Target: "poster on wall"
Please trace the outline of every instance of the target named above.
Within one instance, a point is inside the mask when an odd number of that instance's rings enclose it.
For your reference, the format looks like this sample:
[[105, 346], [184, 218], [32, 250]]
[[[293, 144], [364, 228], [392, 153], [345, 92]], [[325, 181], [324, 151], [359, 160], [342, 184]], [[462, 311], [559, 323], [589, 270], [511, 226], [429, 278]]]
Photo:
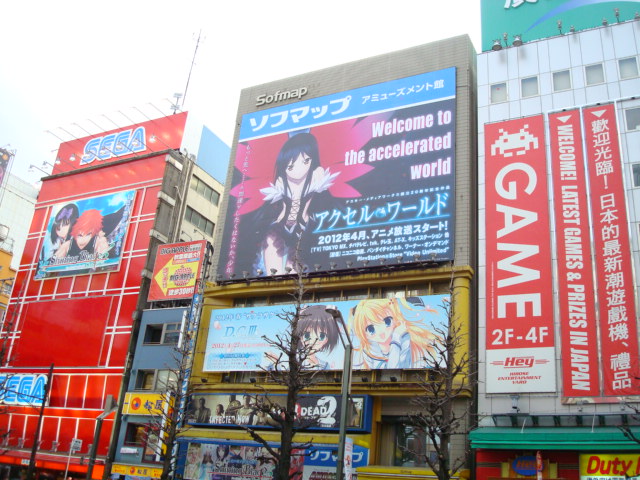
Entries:
[[193, 296], [197, 280], [200, 278], [202, 265], [205, 255], [206, 240], [162, 245], [158, 247], [148, 297], [148, 301], [168, 300], [189, 298]]
[[485, 125], [486, 236], [486, 388], [488, 393], [534, 392], [555, 392], [555, 362], [552, 264], [549, 232], [550, 222], [548, 205], [547, 174], [543, 117], [541, 115]]
[[114, 271], [119, 268], [136, 191], [132, 190], [106, 195], [91, 197], [55, 205], [51, 208], [50, 215], [38, 260], [38, 264], [35, 279], [39, 279]]
[[604, 386], [604, 395], [615, 396], [638, 395], [640, 391], [638, 353], [637, 315], [635, 305], [635, 291], [632, 268], [632, 262], [628, 261], [631, 250], [623, 175], [615, 108], [612, 103], [583, 109], [583, 119], [590, 191], [590, 204], [592, 212], [595, 267], [601, 335], [600, 340]]
[[[278, 416], [280, 412], [286, 408], [286, 396], [275, 394], [264, 395], [246, 392], [242, 394], [228, 394], [224, 393], [208, 394], [194, 394], [191, 398], [190, 410], [186, 418], [187, 423], [192, 424], [228, 426], [246, 426], [270, 428], [278, 427], [278, 424], [263, 406], [268, 405], [272, 414]], [[341, 410], [341, 395], [300, 395], [296, 403], [297, 421], [297, 427], [321, 430], [338, 430]], [[349, 431], [366, 431], [370, 429], [370, 410], [371, 406], [368, 397], [350, 395], [348, 405], [349, 410], [347, 415]]]
[[[272, 480], [275, 468], [275, 463], [269, 451], [264, 447], [254, 443], [220, 441], [216, 442], [190, 442], [181, 442], [182, 453], [178, 455], [178, 471], [182, 471], [182, 478], [186, 480], [234, 480], [240, 478], [252, 478], [256, 480]], [[290, 473], [296, 475], [291, 477], [303, 480], [319, 480], [329, 478], [331, 474], [335, 477], [336, 463], [336, 445], [315, 445], [305, 450], [294, 450], [292, 453]], [[368, 465], [368, 449], [359, 445], [353, 445], [352, 468], [362, 467]], [[186, 456], [183, 452], [186, 444]]]
[[[427, 368], [434, 366], [424, 359], [436, 354], [433, 345], [438, 339], [433, 328], [447, 324], [447, 319], [444, 307], [450, 299], [445, 294], [414, 297], [374, 299], [335, 302], [335, 306], [343, 316], [354, 348], [353, 370]], [[251, 371], [274, 368], [280, 353], [264, 339], [273, 339], [287, 330], [288, 324], [282, 316], [294, 308], [290, 305], [269, 306], [213, 310], [211, 314], [204, 361], [203, 371]], [[300, 314], [298, 333], [309, 348], [310, 354], [307, 359], [306, 367], [324, 370], [342, 370], [344, 350], [340, 341], [337, 323], [327, 310], [327, 305], [305, 305]]]
[[456, 84], [455, 68], [450, 68], [246, 114], [242, 117], [223, 237], [219, 274], [224, 278], [287, 274], [299, 262], [318, 271], [337, 270], [378, 265], [382, 262], [407, 263], [427, 260], [440, 261], [453, 259], [455, 162]]

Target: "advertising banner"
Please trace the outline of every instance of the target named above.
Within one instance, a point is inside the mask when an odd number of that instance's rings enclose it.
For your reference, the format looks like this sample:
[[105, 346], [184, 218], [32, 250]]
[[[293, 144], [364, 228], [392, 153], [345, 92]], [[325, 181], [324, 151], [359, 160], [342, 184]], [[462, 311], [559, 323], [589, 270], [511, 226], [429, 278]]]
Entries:
[[[432, 327], [447, 325], [446, 313], [443, 307], [450, 297], [443, 295], [432, 295], [419, 297], [372, 299], [336, 302], [332, 307], [338, 309], [345, 320], [354, 349], [353, 370], [424, 368], [434, 366], [426, 364], [425, 357], [434, 352], [433, 343], [438, 340]], [[213, 310], [211, 314], [203, 371], [249, 371], [273, 368], [274, 363], [281, 353], [267, 341], [285, 333], [289, 325], [283, 315], [293, 312], [293, 306], [278, 305], [271, 306]], [[298, 334], [309, 348], [310, 354], [307, 359], [307, 367], [325, 370], [340, 370], [343, 364], [344, 354], [336, 321], [326, 310], [327, 305], [307, 305], [301, 310], [298, 325]]]
[[92, 197], [70, 202], [60, 203], [52, 207], [39, 258], [35, 279], [43, 279], [47, 278], [114, 271], [119, 267], [136, 190], [130, 190], [107, 195]]
[[592, 454], [581, 454], [579, 458], [579, 464], [580, 480], [615, 480], [638, 479], [640, 476], [640, 454], [636, 453], [632, 454], [617, 454], [596, 453]]
[[153, 272], [152, 279], [148, 296], [148, 301], [154, 301], [191, 298], [194, 293], [197, 280], [201, 277], [201, 268], [205, 256], [206, 240], [163, 245], [158, 247]]
[[181, 145], [188, 112], [180, 113], [117, 129], [63, 143], [59, 146], [57, 158], [52, 173], [57, 174], [93, 166], [102, 165], [132, 157], [170, 149], [179, 149]]
[[[601, 26], [604, 18], [611, 22], [631, 20], [638, 9], [638, 0], [492, 0], [481, 0], [482, 51], [488, 51], [492, 49], [493, 41], [497, 39], [502, 42], [502, 47], [512, 46], [514, 34], [520, 34], [524, 42], [550, 37], [569, 32], [572, 27], [575, 31]], [[619, 20], [614, 13], [614, 6], [619, 8]], [[505, 43], [502, 35], [507, 32], [507, 43]]]
[[123, 408], [123, 414], [140, 415], [161, 415], [164, 409], [166, 403], [163, 398], [162, 394], [157, 393], [149, 394], [135, 392], [131, 393], [126, 393]]
[[640, 394], [638, 354], [637, 316], [635, 306], [632, 267], [629, 261], [630, 245], [623, 177], [615, 109], [613, 103], [584, 109], [583, 114], [591, 206], [594, 229], [595, 270], [598, 298], [601, 338], [600, 338], [605, 395], [623, 396]]
[[487, 365], [486, 386], [488, 393], [532, 392], [555, 392], [555, 357], [553, 319], [553, 299], [546, 162], [543, 116], [530, 117], [485, 125], [486, 231], [486, 361]]
[[576, 109], [549, 115], [552, 172], [556, 226], [558, 293], [563, 353], [561, 357], [563, 374], [563, 396], [598, 396], [600, 392], [600, 381], [598, 355], [597, 322], [596, 317], [590, 232], [590, 223], [580, 117], [580, 111]]
[[244, 115], [241, 124], [223, 236], [219, 273], [224, 279], [287, 274], [299, 262], [316, 271], [339, 270], [353, 266], [366, 267], [386, 261], [402, 263], [430, 260], [451, 260], [453, 256], [455, 161], [455, 69], [451, 68], [308, 100]]
[[[240, 442], [235, 443], [226, 441], [210, 442], [198, 442], [192, 441], [188, 443], [186, 455], [178, 455], [179, 469], [183, 469], [182, 478], [186, 480], [233, 480], [243, 478], [251, 478], [257, 480], [273, 480], [275, 464], [267, 449], [255, 443], [251, 444]], [[296, 455], [291, 457], [291, 465], [292, 473], [299, 473], [295, 478], [303, 480], [329, 480], [331, 473], [335, 478], [337, 445], [315, 445], [305, 450], [295, 450]], [[353, 445], [352, 468], [362, 467], [368, 464], [368, 449], [358, 445]]]
[[[187, 418], [187, 423], [194, 424], [225, 426], [245, 426], [273, 428], [278, 424], [262, 407], [270, 404], [272, 413], [276, 415], [286, 406], [286, 395], [270, 394], [266, 396], [262, 394], [220, 394], [203, 394], [193, 395], [191, 399], [191, 408]], [[304, 428], [326, 430], [338, 430], [339, 426], [341, 395], [300, 395], [296, 407], [298, 428]], [[370, 402], [368, 397], [360, 396], [349, 396], [348, 428], [352, 431], [368, 431], [370, 427]]]

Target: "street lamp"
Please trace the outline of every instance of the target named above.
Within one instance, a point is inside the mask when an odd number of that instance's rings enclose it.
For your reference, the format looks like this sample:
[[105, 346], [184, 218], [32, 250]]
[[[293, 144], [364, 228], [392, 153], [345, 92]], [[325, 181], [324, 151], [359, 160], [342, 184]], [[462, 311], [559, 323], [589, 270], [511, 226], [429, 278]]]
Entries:
[[340, 421], [336, 480], [342, 480], [344, 472], [344, 462], [346, 435], [348, 404], [348, 400], [351, 383], [352, 355], [353, 346], [346, 327], [345, 322], [341, 313], [335, 306], [329, 306], [324, 310], [332, 316], [338, 325], [338, 330], [340, 339], [345, 351], [343, 369], [341, 393], [341, 404]]

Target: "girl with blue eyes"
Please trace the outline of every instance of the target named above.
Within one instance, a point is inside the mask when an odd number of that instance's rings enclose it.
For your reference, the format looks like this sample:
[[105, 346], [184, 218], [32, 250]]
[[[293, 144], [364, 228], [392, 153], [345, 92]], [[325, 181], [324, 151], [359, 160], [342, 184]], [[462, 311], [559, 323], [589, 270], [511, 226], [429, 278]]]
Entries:
[[349, 320], [349, 330], [357, 339], [355, 350], [358, 356], [354, 362], [354, 368], [365, 369], [388, 369], [419, 368], [423, 363], [423, 359], [428, 351], [433, 351], [433, 343], [437, 337], [428, 329], [423, 319], [425, 312], [437, 313], [433, 309], [427, 308], [417, 296], [408, 299], [400, 298], [362, 300], [351, 312]]
[[330, 368], [329, 362], [321, 360], [317, 355], [320, 352], [328, 354], [332, 352], [338, 342], [339, 336], [338, 328], [335, 320], [326, 310], [326, 305], [312, 305], [301, 310], [297, 326], [297, 331], [305, 347], [307, 356], [305, 362], [305, 368], [314, 368], [325, 370]]

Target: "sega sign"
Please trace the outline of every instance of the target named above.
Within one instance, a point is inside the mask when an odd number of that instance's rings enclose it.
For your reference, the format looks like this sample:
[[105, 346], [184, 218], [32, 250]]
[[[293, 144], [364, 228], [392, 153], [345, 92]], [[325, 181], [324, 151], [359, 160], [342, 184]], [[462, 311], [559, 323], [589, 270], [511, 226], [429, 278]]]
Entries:
[[46, 393], [47, 375], [43, 374], [0, 374], [0, 403], [15, 405], [21, 405], [38, 406], [42, 405]]
[[113, 133], [100, 137], [96, 137], [90, 140], [85, 144], [83, 154], [80, 161], [80, 165], [86, 165], [98, 160], [106, 160], [143, 151], [146, 149], [146, 135], [144, 127], [140, 126], [136, 128], [122, 131], [117, 133]]

